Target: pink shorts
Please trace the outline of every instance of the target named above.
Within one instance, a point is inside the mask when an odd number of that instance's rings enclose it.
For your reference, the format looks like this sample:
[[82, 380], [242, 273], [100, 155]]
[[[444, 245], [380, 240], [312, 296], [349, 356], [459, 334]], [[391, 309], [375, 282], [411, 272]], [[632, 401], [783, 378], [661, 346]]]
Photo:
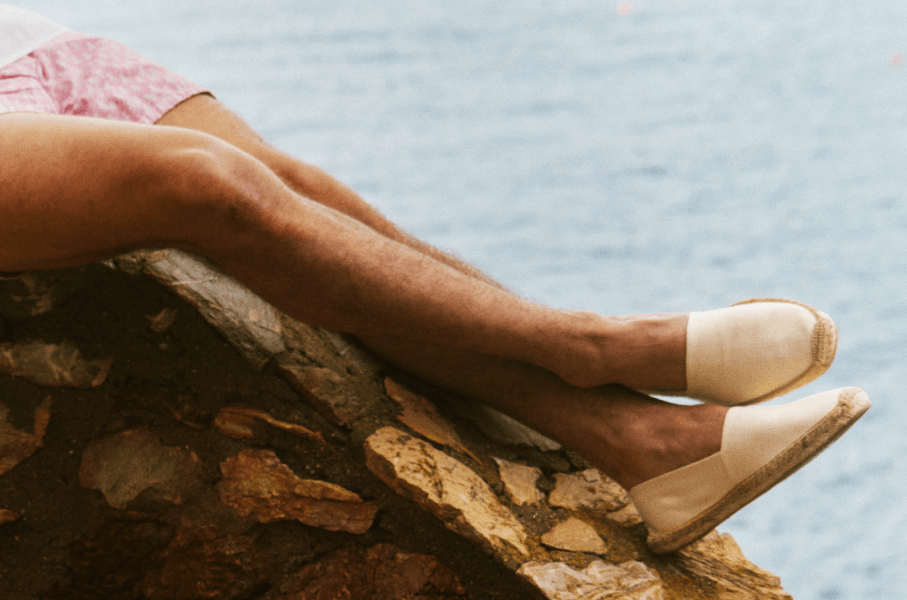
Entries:
[[172, 108], [187, 98], [207, 91], [194, 83], [170, 71], [117, 42], [68, 31], [24, 57], [0, 70], [0, 114], [12, 112], [34, 112], [50, 114], [93, 117], [148, 124], [153, 124]]

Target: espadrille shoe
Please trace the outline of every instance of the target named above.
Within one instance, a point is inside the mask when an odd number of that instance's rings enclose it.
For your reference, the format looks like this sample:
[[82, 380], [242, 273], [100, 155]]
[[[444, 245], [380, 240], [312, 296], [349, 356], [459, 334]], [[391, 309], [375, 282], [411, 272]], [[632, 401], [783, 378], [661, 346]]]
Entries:
[[723, 309], [691, 313], [687, 327], [686, 360], [687, 389], [683, 391], [646, 390], [652, 394], [687, 397], [705, 402], [729, 406], [744, 405], [765, 401], [787, 393], [812, 381], [827, 371], [834, 358], [837, 345], [837, 329], [831, 318], [823, 312], [801, 303], [776, 299], [751, 299]]
[[729, 410], [725, 418], [720, 451], [704, 459], [644, 482], [632, 488], [629, 494], [648, 528], [648, 544], [656, 554], [673, 551], [703, 536], [744, 506], [799, 469], [839, 437], [870, 408], [869, 397], [860, 388], [848, 387], [813, 395], [785, 405], [766, 407], [736, 407]]

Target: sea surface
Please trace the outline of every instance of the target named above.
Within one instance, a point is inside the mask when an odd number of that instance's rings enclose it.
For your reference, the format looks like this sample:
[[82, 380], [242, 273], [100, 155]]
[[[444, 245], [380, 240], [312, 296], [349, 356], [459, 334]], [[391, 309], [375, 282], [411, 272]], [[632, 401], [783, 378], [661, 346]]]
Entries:
[[796, 600], [899, 599], [907, 588], [907, 394], [907, 173], [907, 3], [902, 0], [797, 2], [757, 0], [639, 1], [426, 0], [21, 0], [14, 4], [40, 11], [80, 31], [116, 38], [210, 88], [276, 145], [337, 175], [411, 232], [462, 256], [529, 297], [551, 305], [617, 314], [712, 309], [749, 297], [791, 297], [820, 307], [835, 317], [841, 332], [837, 361], [825, 377], [782, 401], [840, 386], [857, 385], [867, 390], [875, 406], [854, 429], [810, 465], [720, 527], [734, 535], [750, 560], [777, 574]]

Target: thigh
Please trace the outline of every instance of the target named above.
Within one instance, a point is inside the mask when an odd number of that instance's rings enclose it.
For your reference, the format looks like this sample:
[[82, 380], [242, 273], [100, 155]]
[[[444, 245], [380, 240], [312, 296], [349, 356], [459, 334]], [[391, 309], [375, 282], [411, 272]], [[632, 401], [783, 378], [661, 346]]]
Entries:
[[202, 93], [185, 100], [163, 115], [155, 124], [159, 125], [179, 127], [203, 132], [216, 137], [258, 158], [274, 171], [280, 170], [282, 162], [293, 160], [272, 147], [248, 124], [239, 116], [208, 93]]
[[272, 148], [243, 120], [211, 96], [206, 94], [193, 97], [180, 104], [164, 115], [156, 124], [173, 126], [201, 131], [221, 139], [255, 157], [291, 189], [302, 196], [315, 202], [349, 216], [384, 236], [418, 251], [463, 273], [496, 287], [503, 287], [482, 272], [452, 255], [441, 251], [408, 234], [393, 223], [351, 189], [318, 167], [299, 161]]
[[383, 220], [377, 212], [350, 189], [319, 168], [301, 161], [276, 149], [268, 143], [248, 124], [239, 116], [207, 92], [192, 97], [177, 105], [157, 121], [155, 125], [177, 127], [197, 131], [213, 136], [254, 157], [296, 193], [316, 202], [346, 214], [386, 234]]
[[177, 227], [187, 219], [178, 217], [185, 208], [184, 198], [192, 196], [191, 174], [184, 172], [192, 167], [192, 151], [206, 144], [205, 136], [183, 130], [92, 119], [27, 113], [13, 113], [0, 116], [0, 231], [0, 271], [60, 267], [92, 261], [121, 251], [155, 242], [164, 243], [181, 234]]
[[273, 147], [240, 117], [209, 94], [200, 94], [184, 101], [165, 114], [156, 124], [184, 128], [206, 133], [226, 142], [257, 159], [294, 191], [313, 201], [344, 213], [385, 234], [389, 224], [368, 204], [349, 188], [318, 167], [301, 161]]
[[212, 135], [256, 158], [291, 189], [299, 195], [351, 217], [387, 237], [433, 255], [438, 255], [437, 251], [407, 235], [350, 188], [320, 168], [298, 160], [272, 147], [241, 118], [210, 95], [202, 94], [186, 100], [164, 115], [156, 124], [192, 129]]

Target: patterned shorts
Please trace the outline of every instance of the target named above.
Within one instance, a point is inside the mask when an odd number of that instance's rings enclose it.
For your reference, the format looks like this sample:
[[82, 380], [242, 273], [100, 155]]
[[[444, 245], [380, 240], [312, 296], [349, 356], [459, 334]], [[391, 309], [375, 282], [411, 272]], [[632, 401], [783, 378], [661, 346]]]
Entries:
[[0, 70], [0, 113], [28, 112], [101, 118], [148, 124], [153, 124], [172, 108], [187, 98], [207, 91], [194, 83], [170, 71], [117, 42], [68, 31], [26, 56]]

